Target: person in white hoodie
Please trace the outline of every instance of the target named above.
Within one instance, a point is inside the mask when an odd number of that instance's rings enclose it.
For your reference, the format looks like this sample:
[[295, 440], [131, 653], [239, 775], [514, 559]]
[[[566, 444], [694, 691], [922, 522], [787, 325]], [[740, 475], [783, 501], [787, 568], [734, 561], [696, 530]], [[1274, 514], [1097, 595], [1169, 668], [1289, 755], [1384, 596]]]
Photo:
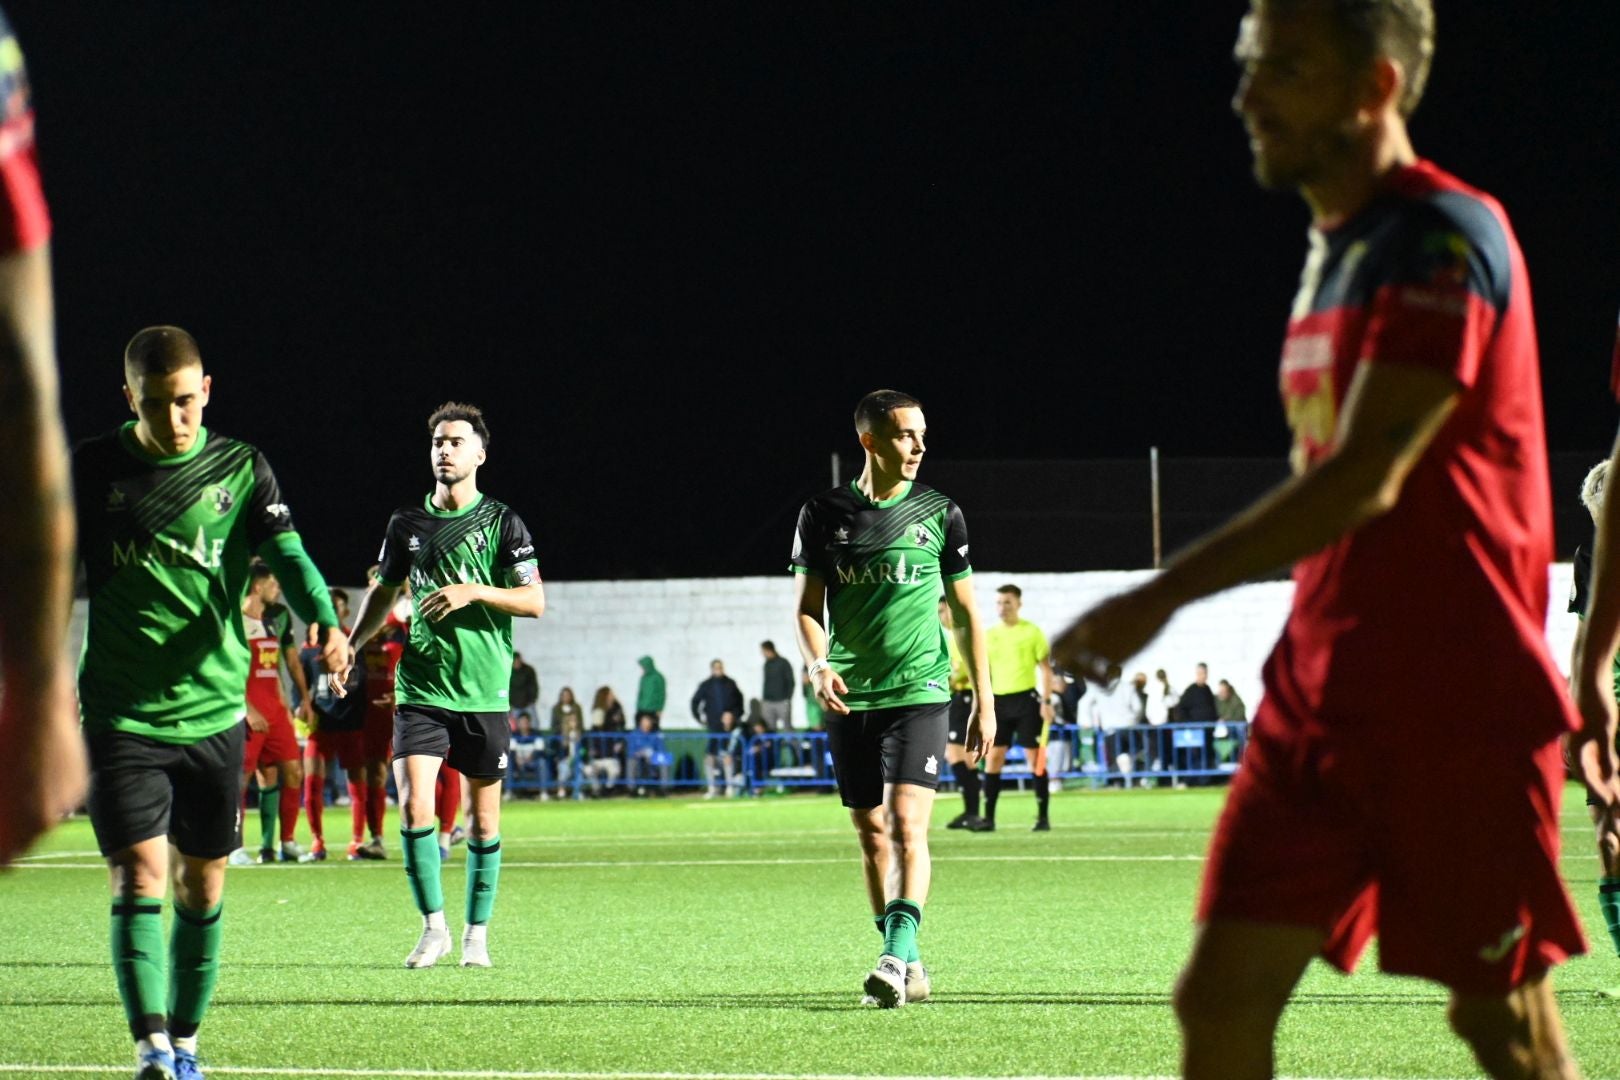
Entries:
[[1123, 776], [1125, 786], [1129, 788], [1135, 765], [1134, 755], [1129, 750], [1128, 736], [1119, 734], [1122, 730], [1142, 723], [1144, 717], [1142, 699], [1134, 682], [1123, 681], [1121, 668], [1116, 663], [1108, 668], [1104, 683], [1083, 699], [1086, 712], [1086, 725], [1102, 733], [1099, 760], [1105, 763], [1112, 762]]

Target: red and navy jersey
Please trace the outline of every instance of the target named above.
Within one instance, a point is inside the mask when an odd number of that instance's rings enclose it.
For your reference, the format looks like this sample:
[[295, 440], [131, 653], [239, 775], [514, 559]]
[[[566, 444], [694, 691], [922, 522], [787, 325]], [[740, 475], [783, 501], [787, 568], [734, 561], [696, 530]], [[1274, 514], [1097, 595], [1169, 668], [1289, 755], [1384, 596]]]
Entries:
[[1398, 170], [1374, 202], [1332, 231], [1315, 232], [1284, 346], [1280, 375], [1283, 400], [1294, 435], [1293, 465], [1306, 470], [1335, 446], [1346, 391], [1362, 365], [1395, 364], [1429, 368], [1455, 379], [1459, 403], [1411, 473], [1395, 508], [1297, 564], [1293, 610], [1265, 672], [1266, 688], [1286, 713], [1335, 729], [1410, 729], [1409, 725], [1466, 724], [1470, 738], [1547, 739], [1575, 722], [1544, 637], [1553, 533], [1539, 365], [1527, 268], [1507, 218], [1498, 202], [1426, 162]]
[[0, 11], [0, 254], [33, 249], [45, 243], [50, 234], [50, 222], [39, 174], [35, 150], [34, 119], [29, 81], [21, 49], [4, 14]]

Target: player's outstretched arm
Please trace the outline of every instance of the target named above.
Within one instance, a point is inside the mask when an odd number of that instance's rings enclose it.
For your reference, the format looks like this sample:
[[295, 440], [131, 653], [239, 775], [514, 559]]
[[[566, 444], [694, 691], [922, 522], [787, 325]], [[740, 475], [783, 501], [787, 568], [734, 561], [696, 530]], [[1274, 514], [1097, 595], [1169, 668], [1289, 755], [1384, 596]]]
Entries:
[[329, 671], [336, 671], [348, 658], [348, 645], [331, 600], [327, 583], [303, 547], [297, 532], [282, 532], [273, 536], [261, 545], [258, 553], [269, 565], [283, 585], [284, 595], [289, 605], [300, 618], [319, 626], [323, 665]]
[[987, 647], [983, 624], [978, 613], [970, 575], [946, 583], [945, 599], [951, 615], [953, 633], [973, 686], [973, 702], [965, 734], [964, 750], [969, 765], [976, 765], [993, 746], [997, 730], [993, 691], [989, 676]]
[[[1620, 812], [1620, 776], [1616, 775], [1615, 743], [1617, 720], [1611, 660], [1620, 648], [1620, 499], [1612, 499], [1606, 490], [1598, 519], [1587, 613], [1577, 633], [1572, 664], [1572, 688], [1582, 727], [1570, 737], [1569, 756], [1579, 768], [1591, 792], [1598, 796], [1609, 808], [1609, 829], [1615, 829], [1615, 815]], [[1620, 438], [1616, 440], [1610, 463], [1610, 476], [1620, 475]]]
[[822, 708], [840, 714], [847, 714], [851, 711], [839, 695], [847, 693], [847, 687], [840, 675], [829, 666], [827, 659], [829, 644], [822, 619], [825, 605], [825, 583], [814, 574], [800, 573], [795, 575], [797, 595], [796, 638], [819, 704]]
[[347, 657], [340, 668], [332, 670], [328, 677], [329, 688], [340, 698], [348, 695], [347, 684], [357, 653], [384, 624], [400, 591], [400, 585], [375, 580], [363, 595], [355, 614], [348, 641]]
[[1144, 649], [1179, 607], [1309, 555], [1393, 508], [1412, 469], [1456, 406], [1460, 388], [1450, 374], [1411, 365], [1363, 363], [1346, 396], [1337, 442], [1326, 457], [1269, 493], [1225, 525], [1178, 553], [1157, 577], [1090, 610], [1053, 643], [1052, 657], [1057, 665], [1095, 680], [1103, 678], [1108, 664], [1124, 662]]
[[0, 550], [0, 698], [0, 759], [11, 764], [9, 780], [0, 787], [0, 865], [6, 865], [82, 800], [86, 783], [86, 767], [66, 641], [72, 598], [74, 523], [65, 441], [60, 420], [48, 249], [43, 246], [0, 258], [0, 418], [8, 435], [8, 451], [0, 457], [0, 491], [7, 492], [7, 537]]

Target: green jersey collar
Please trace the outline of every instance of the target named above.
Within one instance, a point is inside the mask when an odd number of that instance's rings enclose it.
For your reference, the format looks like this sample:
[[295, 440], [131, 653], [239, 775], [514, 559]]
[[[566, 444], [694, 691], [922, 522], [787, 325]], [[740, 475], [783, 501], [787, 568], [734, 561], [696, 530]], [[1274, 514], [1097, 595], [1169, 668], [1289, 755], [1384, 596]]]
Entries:
[[480, 491], [472, 501], [465, 506], [457, 510], [444, 510], [436, 507], [432, 501], [432, 492], [424, 497], [424, 506], [427, 512], [437, 517], [449, 519], [458, 518], [467, 514], [480, 505], [484, 497], [484, 493]]
[[902, 501], [911, 493], [913, 481], [903, 481], [898, 494], [888, 499], [879, 501], [870, 498], [859, 488], [859, 478], [850, 482], [850, 489], [857, 497], [870, 506], [879, 509], [884, 509], [895, 505]]
[[152, 454], [143, 447], [134, 432], [138, 421], [127, 421], [120, 430], [120, 440], [124, 448], [139, 460], [155, 466], [171, 466], [184, 463], [194, 458], [203, 450], [208, 438], [207, 427], [199, 427], [197, 436], [191, 448], [179, 454], [171, 456], [157, 456]]

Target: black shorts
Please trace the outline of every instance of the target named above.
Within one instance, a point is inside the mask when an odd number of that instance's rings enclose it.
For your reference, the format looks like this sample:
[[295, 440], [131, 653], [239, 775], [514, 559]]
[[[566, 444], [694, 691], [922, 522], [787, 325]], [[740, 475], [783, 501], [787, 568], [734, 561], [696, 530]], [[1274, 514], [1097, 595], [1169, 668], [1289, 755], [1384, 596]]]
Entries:
[[905, 783], [937, 790], [945, 751], [949, 705], [942, 703], [853, 712], [844, 716], [829, 711], [823, 718], [842, 804], [853, 809], [869, 809], [882, 805], [884, 785]]
[[100, 852], [107, 857], [152, 838], [168, 836], [183, 855], [211, 860], [226, 857], [237, 845], [237, 821], [240, 810], [245, 723], [237, 723], [228, 729], [190, 745], [169, 744], [138, 734], [109, 730], [85, 734], [91, 773], [88, 808]]
[[994, 746], [1003, 748], [1011, 746], [1015, 742], [1028, 750], [1038, 746], [1043, 724], [1038, 690], [995, 696], [997, 731]]
[[392, 752], [394, 757], [425, 756], [439, 757], [465, 776], [480, 779], [500, 779], [506, 775], [510, 732], [507, 712], [465, 712], [424, 705], [406, 704], [396, 709]]
[[952, 745], [963, 746], [965, 742], [967, 724], [971, 716], [974, 697], [973, 691], [969, 690], [954, 691], [949, 704], [947, 742]]

